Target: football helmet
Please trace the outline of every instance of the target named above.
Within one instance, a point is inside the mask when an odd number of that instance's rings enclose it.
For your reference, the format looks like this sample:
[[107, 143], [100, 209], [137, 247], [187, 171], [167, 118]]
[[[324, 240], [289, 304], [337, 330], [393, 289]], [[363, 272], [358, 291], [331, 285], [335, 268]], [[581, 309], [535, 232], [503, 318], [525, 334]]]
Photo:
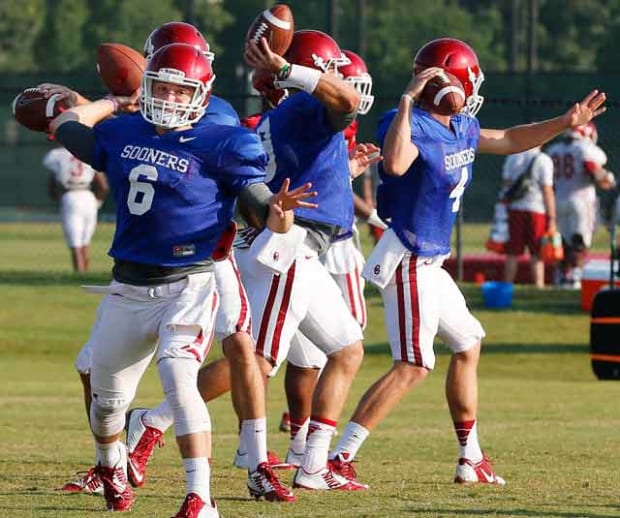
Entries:
[[591, 121], [585, 124], [570, 128], [565, 133], [566, 137], [577, 140], [589, 140], [596, 144], [598, 140], [598, 134], [597, 129], [594, 123]]
[[463, 85], [466, 97], [466, 103], [463, 112], [474, 117], [483, 104], [484, 98], [478, 93], [484, 79], [484, 75], [479, 65], [475, 51], [467, 44], [460, 40], [452, 38], [440, 38], [426, 43], [417, 53], [414, 59], [414, 73], [429, 67], [439, 67], [455, 75]]
[[[213, 82], [215, 78], [210, 62], [202, 52], [190, 45], [177, 43], [164, 46], [155, 52], [147, 63], [147, 67], [144, 73], [140, 101], [140, 111], [145, 120], [158, 126], [170, 129], [181, 127], [193, 123], [203, 115], [210, 98]], [[193, 88], [192, 100], [188, 103], [180, 103], [154, 97], [153, 92], [153, 86], [155, 82], [164, 82]]]
[[146, 40], [144, 47], [144, 56], [148, 59], [160, 48], [166, 45], [174, 43], [184, 43], [193, 46], [204, 54], [211, 63], [214, 59], [214, 53], [210, 51], [210, 46], [198, 29], [189, 23], [181, 22], [168, 22], [153, 30]]
[[350, 64], [339, 67], [338, 70], [346, 81], [352, 84], [361, 96], [361, 101], [358, 110], [358, 114], [363, 115], [367, 114], [370, 110], [374, 102], [374, 96], [371, 94], [372, 90], [372, 78], [368, 72], [367, 66], [362, 58], [357, 54], [349, 50], [342, 50], [343, 54], [349, 59]]
[[279, 89], [274, 86], [275, 74], [265, 69], [255, 69], [252, 78], [252, 84], [254, 89], [265, 99], [266, 99], [271, 108], [274, 108], [287, 98], [289, 94], [288, 89]]
[[337, 69], [341, 66], [347, 65], [351, 62], [342, 52], [335, 40], [328, 35], [320, 31], [314, 30], [301, 30], [294, 33], [291, 44], [284, 56], [289, 63], [305, 66], [325, 72], [335, 67]]

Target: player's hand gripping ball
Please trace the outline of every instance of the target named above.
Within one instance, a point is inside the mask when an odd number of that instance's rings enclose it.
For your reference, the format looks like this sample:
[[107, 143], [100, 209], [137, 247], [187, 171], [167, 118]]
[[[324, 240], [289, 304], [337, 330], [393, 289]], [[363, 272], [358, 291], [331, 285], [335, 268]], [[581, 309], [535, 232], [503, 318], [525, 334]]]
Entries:
[[427, 82], [422, 93], [421, 97], [426, 108], [442, 115], [454, 115], [459, 113], [463, 108], [465, 104], [465, 93], [461, 82], [456, 76], [444, 70], [443, 73], [435, 76]]
[[113, 43], [102, 43], [98, 46], [96, 55], [97, 69], [100, 77], [108, 89], [113, 95], [122, 96], [129, 96], [138, 89], [141, 85], [143, 74], [146, 67], [146, 60], [143, 55], [130, 47], [121, 44]]
[[292, 12], [289, 6], [282, 4], [275, 4], [274, 6], [261, 12], [255, 19], [251, 25], [246, 35], [246, 44], [251, 41], [258, 44], [261, 38], [265, 37], [272, 51], [279, 55], [283, 55], [288, 49], [291, 43], [294, 32], [294, 21]]
[[33, 131], [44, 132], [49, 132], [49, 123], [63, 111], [70, 107], [63, 94], [56, 94], [46, 97], [42, 91], [37, 88], [28, 88], [17, 95], [12, 104], [12, 111], [15, 118], [21, 125]]

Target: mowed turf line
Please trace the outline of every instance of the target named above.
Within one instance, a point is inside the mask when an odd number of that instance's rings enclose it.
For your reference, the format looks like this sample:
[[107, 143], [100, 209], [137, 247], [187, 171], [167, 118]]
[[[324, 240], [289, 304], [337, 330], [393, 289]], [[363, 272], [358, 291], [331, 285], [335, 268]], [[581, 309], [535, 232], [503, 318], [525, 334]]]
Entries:
[[[316, 493], [297, 491], [298, 502], [292, 505], [276, 505], [250, 500], [245, 489], [245, 473], [230, 467], [236, 445], [237, 424], [227, 396], [209, 404], [214, 426], [213, 492], [223, 516], [264, 517], [359, 516], [467, 517], [472, 516], [590, 518], [620, 517], [620, 402], [620, 383], [596, 381], [591, 372], [587, 355], [589, 316], [579, 311], [578, 293], [552, 290], [538, 292], [518, 287], [513, 310], [496, 312], [483, 309], [478, 287], [464, 286], [468, 300], [487, 332], [480, 368], [480, 436], [499, 473], [509, 481], [505, 488], [457, 486], [451, 483], [458, 451], [443, 393], [443, 380], [450, 355], [439, 344], [437, 367], [424, 384], [403, 400], [394, 413], [373, 433], [360, 452], [357, 468], [361, 479], [372, 486], [366, 493]], [[0, 229], [0, 280], [3, 298], [0, 319], [0, 517], [76, 517], [103, 516], [102, 498], [58, 493], [54, 489], [90, 466], [93, 452], [81, 398], [81, 387], [72, 366], [73, 358], [88, 335], [99, 298], [80, 291], [81, 283], [105, 283], [109, 276], [110, 261], [105, 254], [113, 228], [109, 225], [100, 225], [93, 248], [93, 271], [85, 277], [72, 275], [59, 224], [1, 224]], [[156, 452], [149, 469], [147, 485], [138, 491], [133, 517], [170, 517], [176, 513], [184, 495], [184, 476], [171, 432], [166, 434], [168, 445]], [[370, 289], [366, 356], [340, 424], [341, 430], [361, 394], [390, 365], [380, 298]], [[281, 374], [269, 386], [270, 447], [283, 455], [288, 437], [276, 429], [284, 403]], [[148, 369], [134, 405], [156, 405], [162, 393], [154, 368]], [[215, 343], [210, 357], [219, 356], [219, 346]], [[282, 472], [283, 478], [289, 482], [292, 472]]]

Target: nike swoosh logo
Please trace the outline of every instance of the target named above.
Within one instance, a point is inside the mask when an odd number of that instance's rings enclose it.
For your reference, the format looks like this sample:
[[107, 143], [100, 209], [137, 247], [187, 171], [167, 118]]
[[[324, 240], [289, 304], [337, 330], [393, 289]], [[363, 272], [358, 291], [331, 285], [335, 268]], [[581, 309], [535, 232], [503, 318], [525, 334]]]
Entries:
[[495, 479], [494, 475], [492, 474], [488, 474], [485, 470], [481, 468], [480, 471], [488, 483], [493, 483]]
[[189, 142], [196, 139], [198, 137], [184, 137], [183, 136], [179, 137], [179, 143], [184, 143]]

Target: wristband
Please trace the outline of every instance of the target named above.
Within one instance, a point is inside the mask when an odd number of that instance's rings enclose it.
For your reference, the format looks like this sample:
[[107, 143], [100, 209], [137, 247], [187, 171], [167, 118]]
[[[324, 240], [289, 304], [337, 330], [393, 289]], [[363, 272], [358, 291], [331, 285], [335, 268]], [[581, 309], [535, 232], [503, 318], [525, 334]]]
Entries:
[[290, 76], [291, 70], [292, 67], [290, 63], [285, 63], [287, 64], [283, 65], [279, 72], [277, 74], [277, 79], [280, 80], [286, 80]]
[[106, 96], [104, 99], [111, 102], [113, 104], [114, 110], [113, 108], [113, 113], [117, 113], [119, 111], [120, 107], [120, 102], [114, 96], [110, 95], [111, 96]]
[[401, 95], [401, 100], [407, 100], [411, 102], [413, 104], [415, 103], [415, 99], [410, 95], [405, 93]]
[[316, 88], [322, 76], [322, 72], [308, 67], [292, 64], [294, 65], [290, 65], [290, 70], [286, 79], [281, 79], [278, 74], [278, 79], [274, 81], [274, 86], [279, 89], [290, 88], [296, 88], [312, 94]]

